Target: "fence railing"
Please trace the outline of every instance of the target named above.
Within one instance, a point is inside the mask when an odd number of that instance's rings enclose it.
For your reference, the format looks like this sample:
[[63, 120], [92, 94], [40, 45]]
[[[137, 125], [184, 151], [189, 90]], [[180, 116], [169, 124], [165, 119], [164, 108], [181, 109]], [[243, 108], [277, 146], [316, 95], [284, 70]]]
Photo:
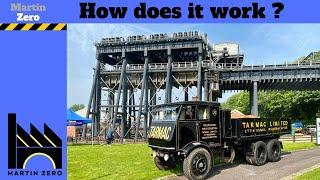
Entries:
[[294, 135], [285, 135], [280, 137], [280, 141], [285, 142], [312, 142], [316, 141], [316, 136], [313, 134], [308, 135], [302, 134], [296, 134]]
[[[319, 66], [320, 68], [320, 62], [313, 62], [311, 61], [307, 63], [302, 63], [298, 62], [297, 64], [291, 64], [285, 63], [287, 64], [261, 65], [250, 65], [252, 66], [240, 64], [242, 65], [240, 65], [236, 63], [215, 63], [212, 61], [208, 60], [204, 60], [203, 62], [202, 60], [202, 67], [204, 68], [208, 68], [222, 70], [243, 69], [243, 70], [258, 69], [267, 69], [288, 68], [292, 68], [294, 67], [299, 68]], [[176, 62], [172, 63], [172, 68], [175, 69], [197, 69], [199, 64], [196, 60], [195, 62]], [[159, 69], [164, 70], [168, 68], [168, 64], [166, 63], [149, 63], [148, 66], [149, 70], [155, 70]], [[143, 64], [128, 64], [126, 68], [128, 70], [135, 70], [140, 71], [145, 68]], [[122, 69], [122, 65], [115, 65], [105, 68], [105, 71], [118, 71]]]
[[[95, 137], [91, 138], [91, 136], [85, 137], [87, 138], [82, 138], [79, 136], [77, 137], [67, 137], [67, 144], [71, 145], [72, 144], [106, 144], [106, 138], [102, 136]], [[140, 139], [139, 139], [136, 141], [135, 142], [133, 138], [129, 139], [127, 138], [123, 141], [127, 143], [142, 142], [146, 142], [146, 140]], [[120, 138], [118, 137], [113, 140], [113, 143], [120, 143]]]

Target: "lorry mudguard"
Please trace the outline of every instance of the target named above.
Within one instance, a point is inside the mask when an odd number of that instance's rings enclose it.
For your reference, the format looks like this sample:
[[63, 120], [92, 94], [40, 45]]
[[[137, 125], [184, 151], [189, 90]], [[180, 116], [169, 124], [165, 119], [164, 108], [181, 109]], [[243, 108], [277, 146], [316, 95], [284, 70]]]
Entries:
[[190, 152], [191, 154], [192, 149], [193, 151], [194, 149], [199, 147], [204, 148], [207, 150], [208, 150], [209, 153], [212, 154], [212, 152], [210, 148], [207, 143], [203, 142], [199, 141], [201, 142], [191, 142], [182, 148], [184, 156], [186, 157]]

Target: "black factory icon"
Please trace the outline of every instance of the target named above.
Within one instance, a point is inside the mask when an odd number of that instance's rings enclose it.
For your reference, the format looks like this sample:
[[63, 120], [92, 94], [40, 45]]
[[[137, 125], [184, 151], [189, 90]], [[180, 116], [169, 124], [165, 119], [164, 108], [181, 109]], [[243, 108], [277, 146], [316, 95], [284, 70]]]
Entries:
[[30, 133], [27, 133], [16, 121], [16, 114], [8, 114], [8, 169], [26, 169], [27, 164], [30, 159], [35, 156], [43, 156], [47, 158], [51, 161], [53, 169], [62, 169], [62, 142], [60, 138], [44, 123], [44, 133], [42, 134], [34, 125], [30, 124]]

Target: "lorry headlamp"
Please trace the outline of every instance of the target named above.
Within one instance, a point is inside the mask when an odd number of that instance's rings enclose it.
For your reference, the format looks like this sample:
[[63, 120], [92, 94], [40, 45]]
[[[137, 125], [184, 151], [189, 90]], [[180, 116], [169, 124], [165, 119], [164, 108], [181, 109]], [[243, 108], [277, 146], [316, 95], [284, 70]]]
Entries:
[[153, 158], [155, 158], [157, 154], [154, 150], [152, 156], [153, 154]]
[[164, 155], [164, 160], [167, 161], [169, 160], [169, 155], [167, 154]]

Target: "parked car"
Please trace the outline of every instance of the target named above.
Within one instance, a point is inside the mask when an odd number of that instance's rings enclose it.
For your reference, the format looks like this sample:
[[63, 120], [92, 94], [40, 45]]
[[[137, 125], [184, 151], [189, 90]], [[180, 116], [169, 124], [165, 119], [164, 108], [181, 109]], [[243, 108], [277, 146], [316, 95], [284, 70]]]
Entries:
[[315, 134], [316, 132], [316, 125], [307, 125], [306, 127], [305, 125], [304, 133], [307, 134]]

